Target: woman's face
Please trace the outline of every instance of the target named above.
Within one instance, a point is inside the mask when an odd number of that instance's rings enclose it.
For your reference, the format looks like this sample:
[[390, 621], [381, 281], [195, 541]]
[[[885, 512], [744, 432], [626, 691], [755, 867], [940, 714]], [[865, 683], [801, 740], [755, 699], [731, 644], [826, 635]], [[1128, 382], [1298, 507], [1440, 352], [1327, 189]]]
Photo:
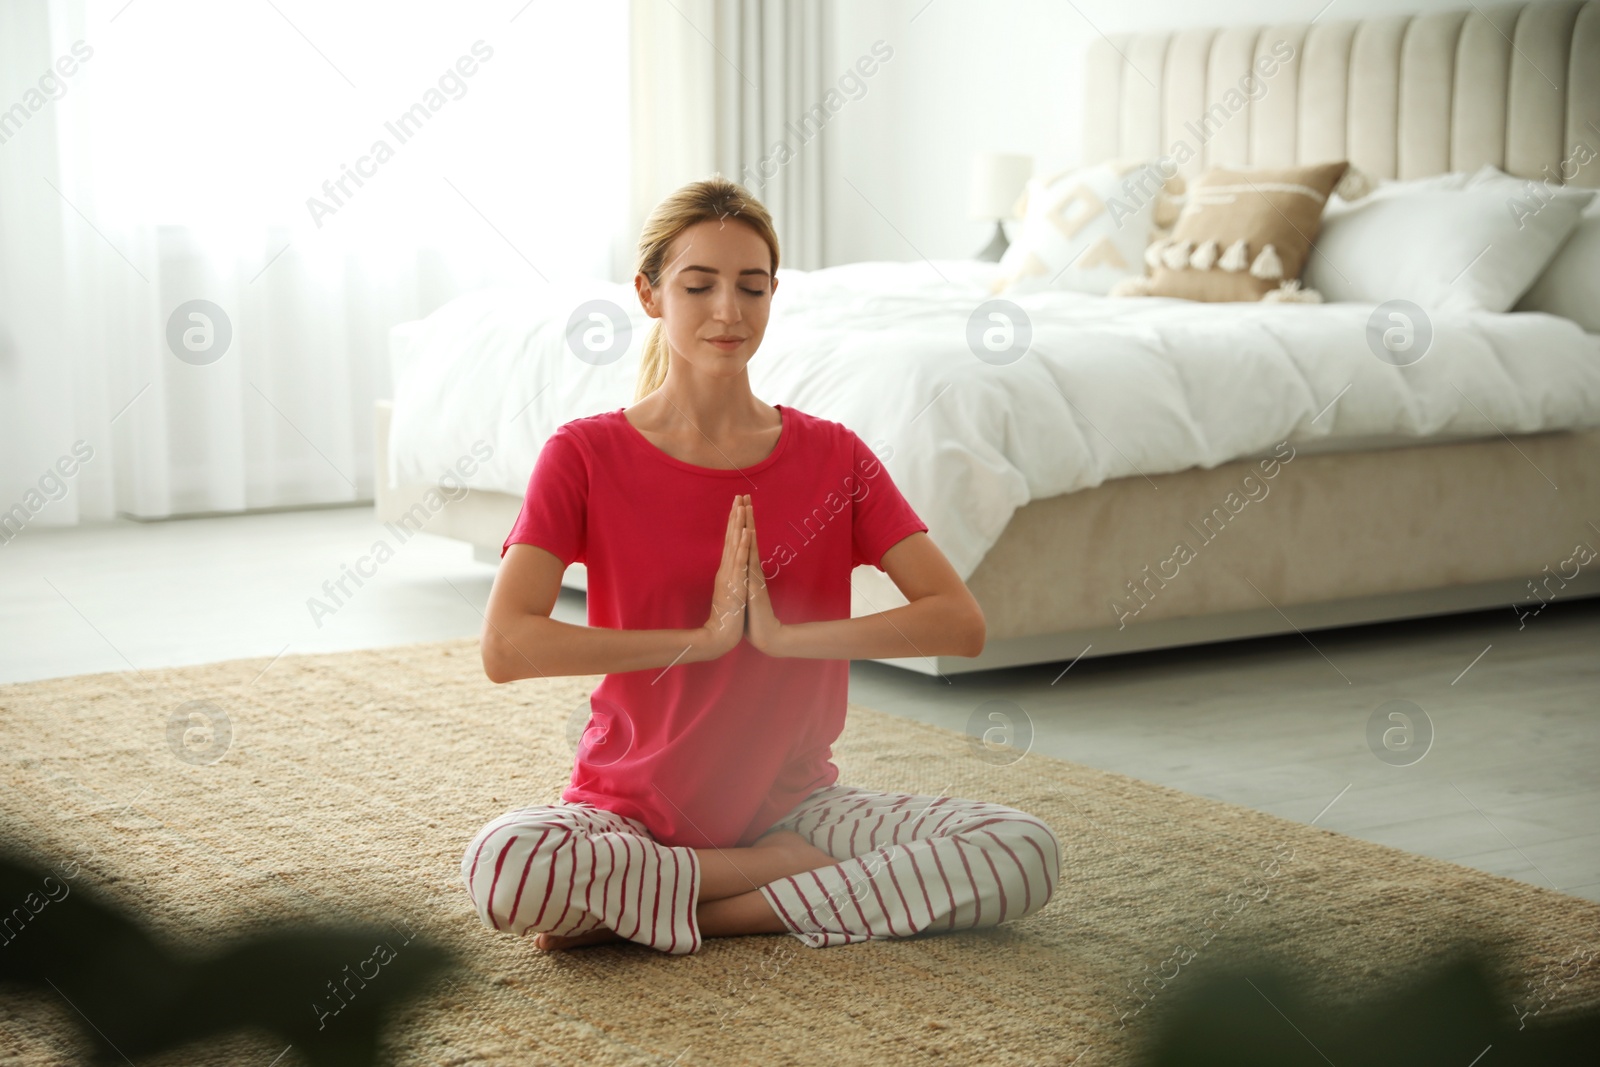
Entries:
[[[672, 244], [658, 286], [652, 287], [641, 272], [635, 280], [641, 303], [650, 316], [661, 318], [670, 350], [701, 373], [722, 378], [742, 373], [757, 349], [764, 334], [777, 281], [771, 274], [771, 250], [753, 228], [734, 219], [703, 221], [685, 229]], [[715, 343], [724, 338], [733, 339], [726, 344]]]

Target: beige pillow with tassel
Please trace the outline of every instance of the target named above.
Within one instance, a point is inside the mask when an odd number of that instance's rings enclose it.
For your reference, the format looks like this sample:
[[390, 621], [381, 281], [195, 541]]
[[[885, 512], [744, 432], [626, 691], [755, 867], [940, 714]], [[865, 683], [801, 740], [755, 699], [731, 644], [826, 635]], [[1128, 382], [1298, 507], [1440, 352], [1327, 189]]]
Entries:
[[[1112, 295], [1153, 295], [1212, 302], [1275, 300], [1317, 302], [1320, 294], [1300, 288], [1299, 275], [1319, 231], [1324, 203], [1350, 169], [1347, 160], [1304, 167], [1261, 169], [1212, 169], [1188, 186], [1187, 202], [1170, 235], [1151, 242], [1144, 257], [1151, 274], [1114, 287]], [[1348, 181], [1340, 192], [1360, 194]]]

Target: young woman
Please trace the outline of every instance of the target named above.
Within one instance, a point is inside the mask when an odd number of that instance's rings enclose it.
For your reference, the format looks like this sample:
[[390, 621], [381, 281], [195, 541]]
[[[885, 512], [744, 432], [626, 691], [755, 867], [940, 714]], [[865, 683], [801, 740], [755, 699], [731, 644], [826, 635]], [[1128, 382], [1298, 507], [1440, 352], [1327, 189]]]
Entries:
[[[703, 937], [789, 932], [811, 947], [999, 924], [1035, 912], [1049, 900], [1060, 872], [1059, 841], [1042, 821], [1008, 806], [939, 796], [877, 792], [838, 783], [830, 747], [844, 727], [850, 658], [979, 654], [985, 639], [981, 609], [870, 449], [846, 426], [753, 396], [747, 369], [762, 340], [778, 278], [778, 242], [767, 210], [739, 185], [718, 177], [684, 186], [656, 207], [642, 233], [635, 286], [654, 325], [643, 350], [635, 405], [567, 422], [544, 444], [490, 596], [481, 646], [485, 672], [497, 684], [530, 677], [604, 673], [562, 802], [516, 809], [485, 825], [463, 853], [462, 874], [479, 919], [494, 930], [528, 934], [544, 951], [625, 938], [674, 954], [697, 952]], [[887, 571], [909, 604], [852, 619], [850, 572], [858, 564]], [[587, 627], [550, 619], [562, 573], [576, 559], [587, 566]]]

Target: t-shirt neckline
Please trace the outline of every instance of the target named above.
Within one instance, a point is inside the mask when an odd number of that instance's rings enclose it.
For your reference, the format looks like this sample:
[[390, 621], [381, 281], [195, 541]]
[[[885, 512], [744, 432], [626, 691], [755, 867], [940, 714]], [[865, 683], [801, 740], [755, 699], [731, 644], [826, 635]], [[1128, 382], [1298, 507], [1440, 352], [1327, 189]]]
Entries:
[[668, 454], [653, 443], [625, 417], [625, 407], [618, 408], [615, 413], [623, 427], [624, 433], [666, 464], [685, 471], [702, 474], [724, 476], [742, 476], [765, 469], [779, 459], [793, 433], [793, 419], [789, 411], [783, 404], [773, 404], [774, 408], [779, 411], [781, 424], [779, 438], [771, 453], [756, 464], [741, 468], [710, 468], [688, 463]]

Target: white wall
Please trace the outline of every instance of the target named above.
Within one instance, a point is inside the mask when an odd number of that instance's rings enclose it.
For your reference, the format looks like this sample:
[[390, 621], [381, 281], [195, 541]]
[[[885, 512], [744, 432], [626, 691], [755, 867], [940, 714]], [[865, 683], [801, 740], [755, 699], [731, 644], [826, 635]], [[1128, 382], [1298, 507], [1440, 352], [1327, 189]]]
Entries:
[[1471, 9], [1467, 0], [1228, 0], [986, 0], [888, 0], [866, 3], [838, 0], [832, 7], [833, 29], [828, 69], [842, 73], [881, 38], [894, 55], [866, 80], [866, 92], [840, 109], [824, 130], [826, 192], [825, 256], [829, 264], [868, 260], [967, 257], [987, 244], [993, 225], [966, 218], [969, 169], [974, 152], [997, 151], [1032, 154], [1036, 173], [1047, 173], [1078, 162], [1084, 52], [1099, 33], [1213, 26], [1352, 20], [1377, 15]]

